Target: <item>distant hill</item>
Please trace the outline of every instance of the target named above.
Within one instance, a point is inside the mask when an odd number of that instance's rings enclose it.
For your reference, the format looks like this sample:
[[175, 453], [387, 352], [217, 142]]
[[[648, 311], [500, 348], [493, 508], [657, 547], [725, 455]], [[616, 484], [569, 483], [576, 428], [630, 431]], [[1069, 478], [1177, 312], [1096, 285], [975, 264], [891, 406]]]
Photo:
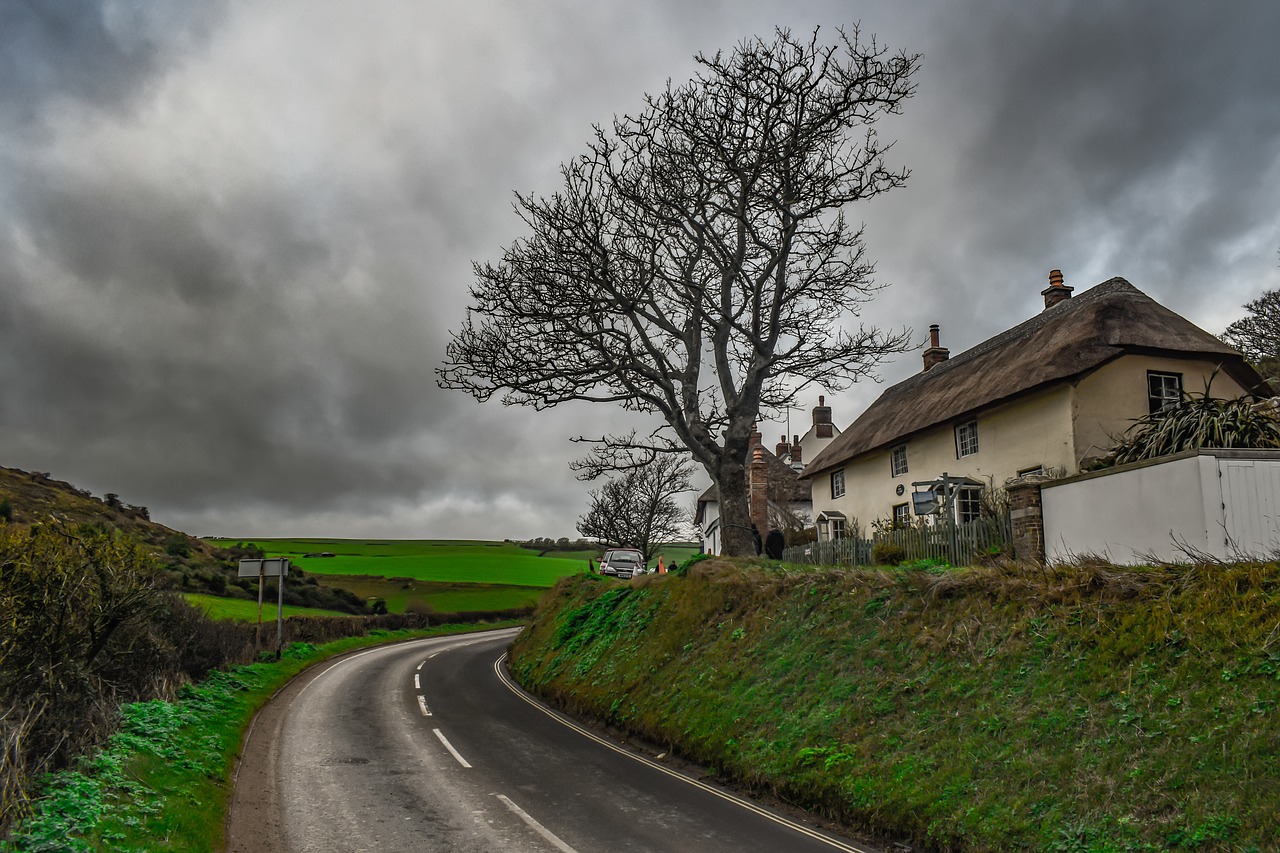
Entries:
[[[204, 592], [231, 598], [256, 598], [256, 581], [237, 578], [238, 560], [263, 556], [254, 544], [217, 546], [150, 520], [147, 507], [128, 504], [111, 492], [100, 498], [67, 482], [54, 479], [48, 472], [29, 472], [0, 465], [0, 524], [59, 524], [73, 531], [84, 526], [122, 531], [152, 548], [171, 588], [185, 592]], [[289, 575], [285, 587], [285, 603], [357, 613], [367, 613], [364, 602], [345, 590], [322, 586], [315, 577], [296, 572]]]

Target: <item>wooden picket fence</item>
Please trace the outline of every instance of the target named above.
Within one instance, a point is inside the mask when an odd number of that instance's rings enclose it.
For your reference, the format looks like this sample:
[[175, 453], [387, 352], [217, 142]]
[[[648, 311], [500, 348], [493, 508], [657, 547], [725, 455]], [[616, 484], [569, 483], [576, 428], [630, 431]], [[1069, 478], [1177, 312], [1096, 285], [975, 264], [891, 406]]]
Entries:
[[1005, 512], [953, 527], [947, 524], [919, 524], [903, 528], [874, 533], [869, 540], [858, 537], [795, 546], [784, 550], [784, 561], [820, 565], [872, 565], [872, 550], [878, 545], [889, 544], [901, 549], [904, 561], [932, 560], [965, 566], [981, 556], [997, 553], [1007, 549], [1012, 540], [1011, 517]]

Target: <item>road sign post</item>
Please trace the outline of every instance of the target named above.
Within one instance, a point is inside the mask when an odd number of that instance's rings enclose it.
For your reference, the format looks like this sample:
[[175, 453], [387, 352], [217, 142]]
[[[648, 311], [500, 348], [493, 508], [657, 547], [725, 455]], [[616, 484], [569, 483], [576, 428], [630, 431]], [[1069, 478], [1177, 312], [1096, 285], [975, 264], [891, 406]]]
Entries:
[[278, 577], [277, 626], [277, 636], [276, 651], [278, 657], [282, 650], [283, 592], [284, 579], [290, 567], [288, 558], [272, 558], [270, 559], [243, 559], [239, 561], [238, 576], [242, 578], [257, 576], [259, 581], [258, 610], [258, 622], [255, 643], [255, 650], [261, 650], [261, 634], [264, 577]]

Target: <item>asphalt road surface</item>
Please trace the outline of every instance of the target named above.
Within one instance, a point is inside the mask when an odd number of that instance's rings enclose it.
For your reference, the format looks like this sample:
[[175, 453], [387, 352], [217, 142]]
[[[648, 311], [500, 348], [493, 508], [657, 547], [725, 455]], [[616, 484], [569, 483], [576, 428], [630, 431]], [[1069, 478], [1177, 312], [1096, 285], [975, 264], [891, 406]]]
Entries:
[[228, 850], [347, 851], [431, 851], [435, 853], [546, 851], [593, 853], [620, 851], [769, 851], [878, 853], [864, 843], [843, 840], [677, 770], [550, 711], [509, 681], [502, 661], [512, 630], [424, 640], [367, 650], [317, 667], [274, 701], [274, 716], [261, 717], [245, 748], [258, 758], [258, 775], [238, 775], [228, 834]]

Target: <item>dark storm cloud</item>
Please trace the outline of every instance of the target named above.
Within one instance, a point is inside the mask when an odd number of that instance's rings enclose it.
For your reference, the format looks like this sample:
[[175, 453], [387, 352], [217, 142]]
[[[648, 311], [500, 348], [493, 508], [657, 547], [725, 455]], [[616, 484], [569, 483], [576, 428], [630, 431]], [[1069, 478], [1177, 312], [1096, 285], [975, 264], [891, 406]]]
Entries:
[[[1036, 312], [1048, 269], [1060, 266], [1078, 289], [1119, 274], [1215, 331], [1240, 298], [1262, 290], [1270, 265], [1266, 258], [1280, 234], [1267, 184], [1279, 177], [1280, 63], [1266, 43], [1280, 25], [1280, 7], [1261, 3], [1224, 6], [1154, 3], [991, 3], [938, 5], [912, 45], [925, 53], [920, 93], [898, 124], [898, 154], [915, 172], [908, 186], [868, 208], [869, 233], [884, 279], [895, 282], [875, 314], [922, 330], [929, 322], [943, 322], [944, 343], [961, 350]], [[895, 377], [919, 368], [912, 357], [888, 372]]]
[[148, 4], [137, 2], [104, 4], [98, 0], [8, 0], [0, 5], [0, 104], [0, 118], [8, 135], [40, 122], [46, 108], [64, 98], [106, 112], [133, 104], [173, 47], [192, 45], [221, 16], [222, 2], [172, 3], [163, 11], [144, 9]]
[[[725, 49], [753, 34], [860, 23], [890, 47], [925, 53], [919, 95], [879, 131], [899, 141], [890, 158], [915, 171], [907, 187], [849, 211], [867, 224], [869, 250], [889, 287], [866, 310], [871, 323], [921, 329], [942, 319], [945, 343], [958, 351], [1034, 313], [1048, 268], [1061, 266], [1078, 288], [1118, 274], [1212, 329], [1225, 324], [1273, 271], [1280, 231], [1271, 188], [1280, 180], [1276, 59], [1266, 40], [1280, 25], [1273, 4], [870, 3], [855, 9], [834, 1], [611, 4], [308, 2], [0, 4], [0, 366], [0, 464], [35, 469], [151, 507], [154, 517], [196, 533], [469, 536], [571, 535], [589, 487], [574, 480], [565, 463], [584, 452], [569, 436], [610, 432], [631, 422], [607, 407], [581, 405], [543, 413], [476, 402], [433, 385], [448, 330], [463, 322], [472, 261], [491, 259], [521, 233], [510, 194], [554, 190], [560, 163], [581, 151], [593, 124], [639, 106], [642, 95], [693, 73], [692, 53]], [[837, 400], [837, 419], [847, 423], [879, 389], [869, 385]], [[884, 369], [889, 380], [919, 368], [914, 354]]]

